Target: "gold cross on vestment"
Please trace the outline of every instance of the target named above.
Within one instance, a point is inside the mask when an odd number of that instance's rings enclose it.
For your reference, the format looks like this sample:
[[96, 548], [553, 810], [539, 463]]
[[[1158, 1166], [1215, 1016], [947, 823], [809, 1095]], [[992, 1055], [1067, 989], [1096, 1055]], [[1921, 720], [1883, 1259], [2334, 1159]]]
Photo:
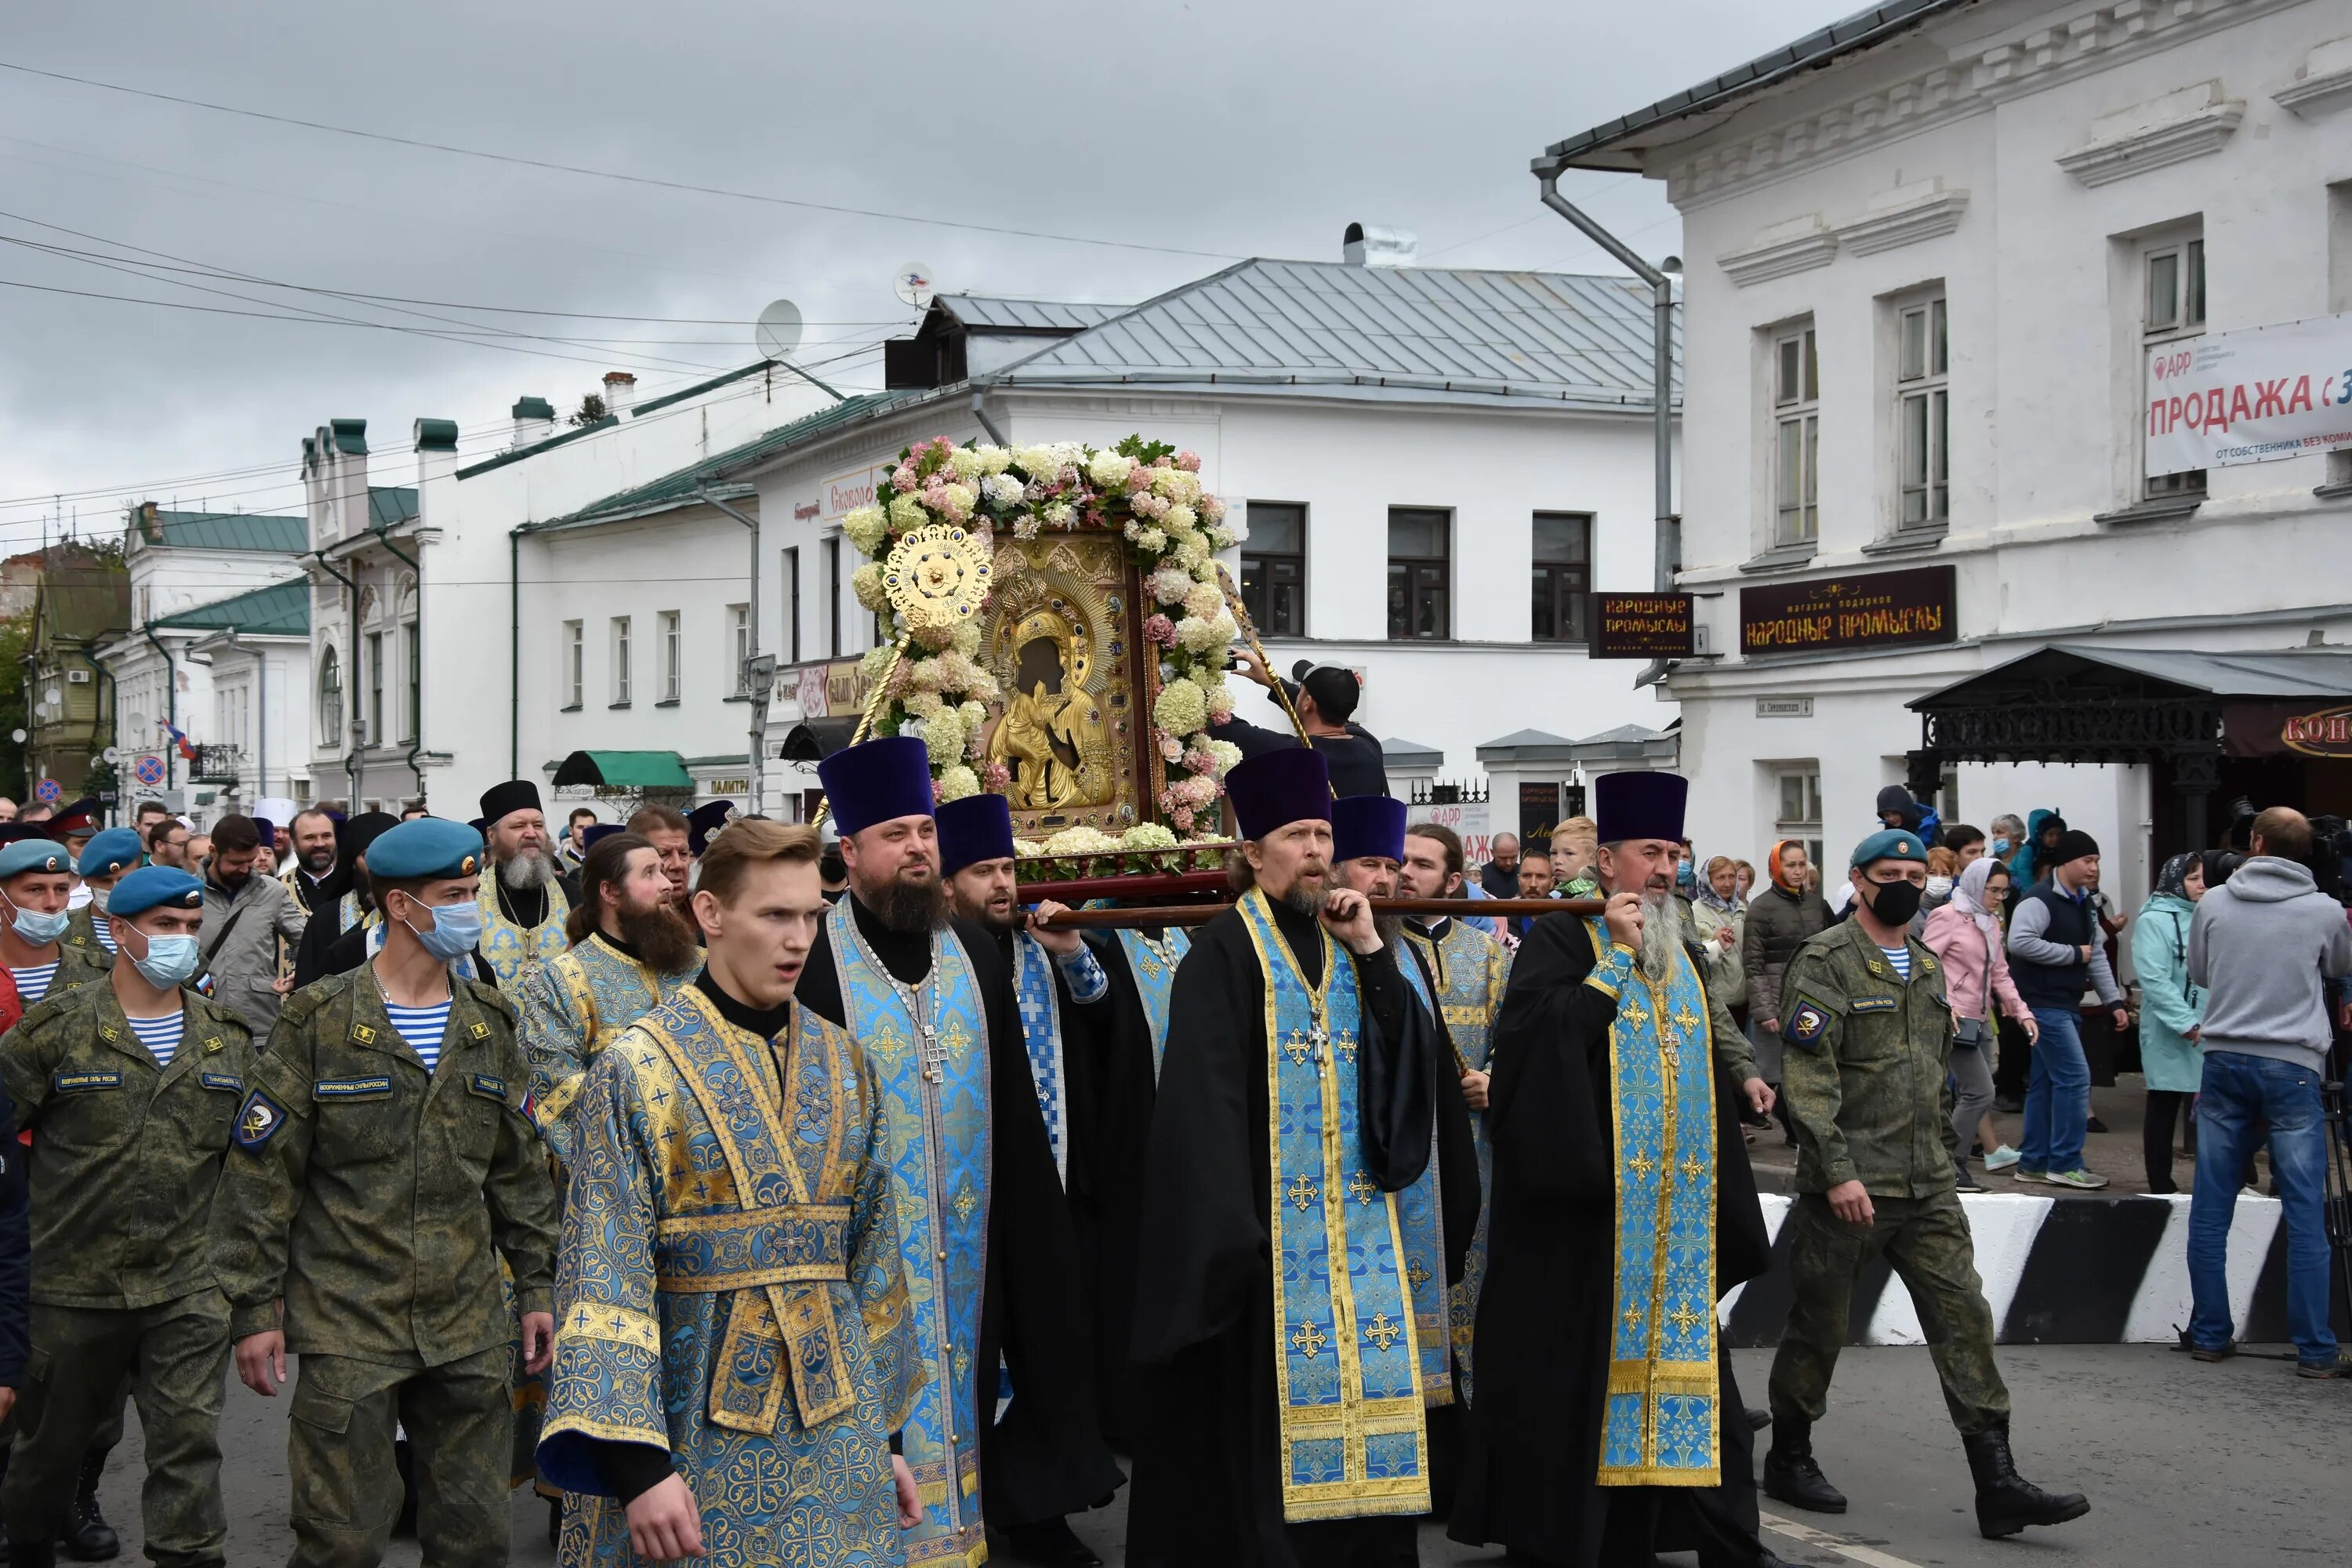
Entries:
[[1290, 1344], [1307, 1359], [1311, 1360], [1330, 1342], [1318, 1324], [1309, 1321], [1301, 1323], [1290, 1339]]
[[1637, 1151], [1627, 1162], [1628, 1166], [1633, 1171], [1638, 1178], [1645, 1181], [1657, 1164], [1645, 1151]]
[[1349, 1031], [1342, 1030], [1337, 1037], [1336, 1049], [1345, 1062], [1351, 1064], [1355, 1061], [1358, 1047], [1355, 1037]]
[[1678, 1167], [1686, 1181], [1696, 1182], [1704, 1170], [1704, 1166], [1696, 1158], [1695, 1154], [1686, 1153]]
[[1286, 1190], [1286, 1194], [1295, 1206], [1303, 1213], [1308, 1209], [1319, 1194], [1319, 1190], [1315, 1183], [1303, 1173], [1295, 1178]]
[[1638, 1329], [1643, 1322], [1643, 1315], [1641, 1310], [1636, 1306], [1629, 1304], [1622, 1315], [1625, 1327], [1629, 1330]]
[[1294, 1065], [1303, 1065], [1312, 1053], [1312, 1047], [1305, 1032], [1295, 1027], [1282, 1044], [1283, 1052]]
[[1675, 1015], [1675, 1021], [1685, 1033], [1694, 1033], [1700, 1027], [1702, 1020], [1690, 1010], [1686, 1003], [1679, 1007]]
[[968, 1222], [981, 1202], [967, 1179], [960, 1187], [952, 1201], [952, 1205], [959, 1218]]
[[1383, 1352], [1391, 1350], [1402, 1332], [1402, 1327], [1383, 1311], [1378, 1314], [1362, 1331], [1365, 1340]]
[[1412, 1288], [1417, 1290], [1428, 1282], [1432, 1276], [1427, 1268], [1417, 1258], [1411, 1261], [1407, 1270], [1407, 1279]]
[[1380, 1190], [1365, 1172], [1360, 1171], [1350, 1176], [1348, 1184], [1349, 1193], [1359, 1204], [1369, 1205], [1375, 1201], [1380, 1194]]
[[578, 1310], [573, 1320], [575, 1328], [584, 1331], [588, 1326], [591, 1321], [591, 1315], [584, 1306]]
[[1671, 1321], [1686, 1335], [1698, 1324], [1706, 1321], [1706, 1313], [1695, 1308], [1686, 1300], [1678, 1305], [1668, 1316]]

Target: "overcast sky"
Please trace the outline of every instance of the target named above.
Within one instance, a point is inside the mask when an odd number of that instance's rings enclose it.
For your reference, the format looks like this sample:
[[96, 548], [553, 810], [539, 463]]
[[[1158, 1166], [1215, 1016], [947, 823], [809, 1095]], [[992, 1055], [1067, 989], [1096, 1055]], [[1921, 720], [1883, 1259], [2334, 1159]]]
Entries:
[[[401, 5], [129, 3], [8, 9], [0, 62], [373, 132], [775, 197], [1160, 248], [1029, 238], [639, 185], [356, 138], [0, 69], [0, 281], [278, 316], [320, 314], [463, 335], [463, 341], [0, 288], [0, 550], [37, 544], [55, 491], [85, 531], [115, 530], [125, 500], [292, 512], [299, 438], [331, 416], [364, 416], [376, 450], [406, 453], [411, 419], [456, 417], [469, 453], [504, 446], [515, 397], [537, 393], [569, 411], [614, 367], [635, 372], [641, 397], [754, 359], [748, 322], [772, 298], [794, 300], [809, 322], [803, 358], [845, 388], [878, 384], [877, 342], [912, 321], [890, 287], [899, 263], [927, 263], [942, 290], [1132, 302], [1250, 255], [1335, 259], [1350, 219], [1412, 228], [1430, 265], [1616, 271], [1605, 256], [1538, 205], [1527, 162], [1549, 142], [1700, 80], [1850, 11], [1854, 0], [1652, 0], [1647, 5], [1226, 0], [805, 5], [791, 0], [499, 5], [414, 0]], [[1574, 174], [1564, 188], [1647, 256], [1675, 251], [1680, 229], [1657, 185], [1628, 176]], [[406, 307], [290, 291], [273, 283], [429, 301]], [[523, 315], [485, 307], [611, 313], [614, 321]]]

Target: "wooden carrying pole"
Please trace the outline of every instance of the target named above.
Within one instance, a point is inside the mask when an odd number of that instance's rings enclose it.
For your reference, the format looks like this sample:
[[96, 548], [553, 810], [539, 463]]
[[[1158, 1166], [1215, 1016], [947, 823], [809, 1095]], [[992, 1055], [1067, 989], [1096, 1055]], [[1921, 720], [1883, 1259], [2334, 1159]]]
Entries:
[[[1375, 914], [1447, 915], [1467, 919], [1566, 914], [1580, 916], [1602, 913], [1602, 900], [1548, 900], [1527, 899], [1475, 900], [1398, 898], [1369, 900]], [[1043, 923], [1054, 929], [1129, 929], [1196, 925], [1205, 922], [1232, 906], [1222, 902], [1154, 907], [1071, 910], [1058, 910]]]

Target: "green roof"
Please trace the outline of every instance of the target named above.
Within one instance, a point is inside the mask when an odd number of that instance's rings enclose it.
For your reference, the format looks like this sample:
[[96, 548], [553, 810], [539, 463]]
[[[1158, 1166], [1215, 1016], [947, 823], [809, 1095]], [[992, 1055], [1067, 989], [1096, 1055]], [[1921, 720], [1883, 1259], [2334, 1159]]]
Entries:
[[528, 445], [519, 447], [480, 462], [456, 470], [455, 478], [463, 480], [578, 439], [618, 423], [618, 416], [608, 415], [600, 420]]
[[158, 510], [155, 514], [156, 531], [144, 538], [149, 546], [299, 554], [309, 550], [308, 523], [303, 517], [204, 511]]
[[159, 627], [205, 630], [234, 630], [257, 636], [307, 637], [310, 630], [310, 594], [307, 581], [297, 579], [270, 585], [157, 619], [152, 624]]
[[693, 782], [677, 752], [672, 751], [582, 751], [572, 753], [559, 765], [552, 782], [555, 785], [585, 784], [628, 789], [693, 789]]
[[419, 492], [415, 487], [371, 487], [369, 492], [370, 527], [378, 531], [415, 520], [420, 515]]
[[631, 411], [632, 417], [639, 417], [767, 370], [772, 362], [762, 360], [637, 405]]

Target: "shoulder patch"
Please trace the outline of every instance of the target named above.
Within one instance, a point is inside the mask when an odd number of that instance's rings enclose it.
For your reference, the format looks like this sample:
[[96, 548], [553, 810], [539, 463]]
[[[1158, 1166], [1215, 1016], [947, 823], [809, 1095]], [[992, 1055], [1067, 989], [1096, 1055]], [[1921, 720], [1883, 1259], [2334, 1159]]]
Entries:
[[1829, 1028], [1835, 1013], [1830, 1006], [1811, 997], [1800, 995], [1794, 1007], [1790, 1008], [1783, 1028], [1784, 1039], [1794, 1044], [1810, 1047], [1819, 1041]]
[[470, 988], [476, 999], [499, 1015], [510, 1025], [517, 1019], [513, 1004], [495, 984], [469, 978], [465, 982]]
[[235, 1135], [236, 1145], [249, 1152], [259, 1152], [276, 1136], [287, 1121], [288, 1112], [266, 1091], [257, 1089], [249, 1092], [238, 1113]]

